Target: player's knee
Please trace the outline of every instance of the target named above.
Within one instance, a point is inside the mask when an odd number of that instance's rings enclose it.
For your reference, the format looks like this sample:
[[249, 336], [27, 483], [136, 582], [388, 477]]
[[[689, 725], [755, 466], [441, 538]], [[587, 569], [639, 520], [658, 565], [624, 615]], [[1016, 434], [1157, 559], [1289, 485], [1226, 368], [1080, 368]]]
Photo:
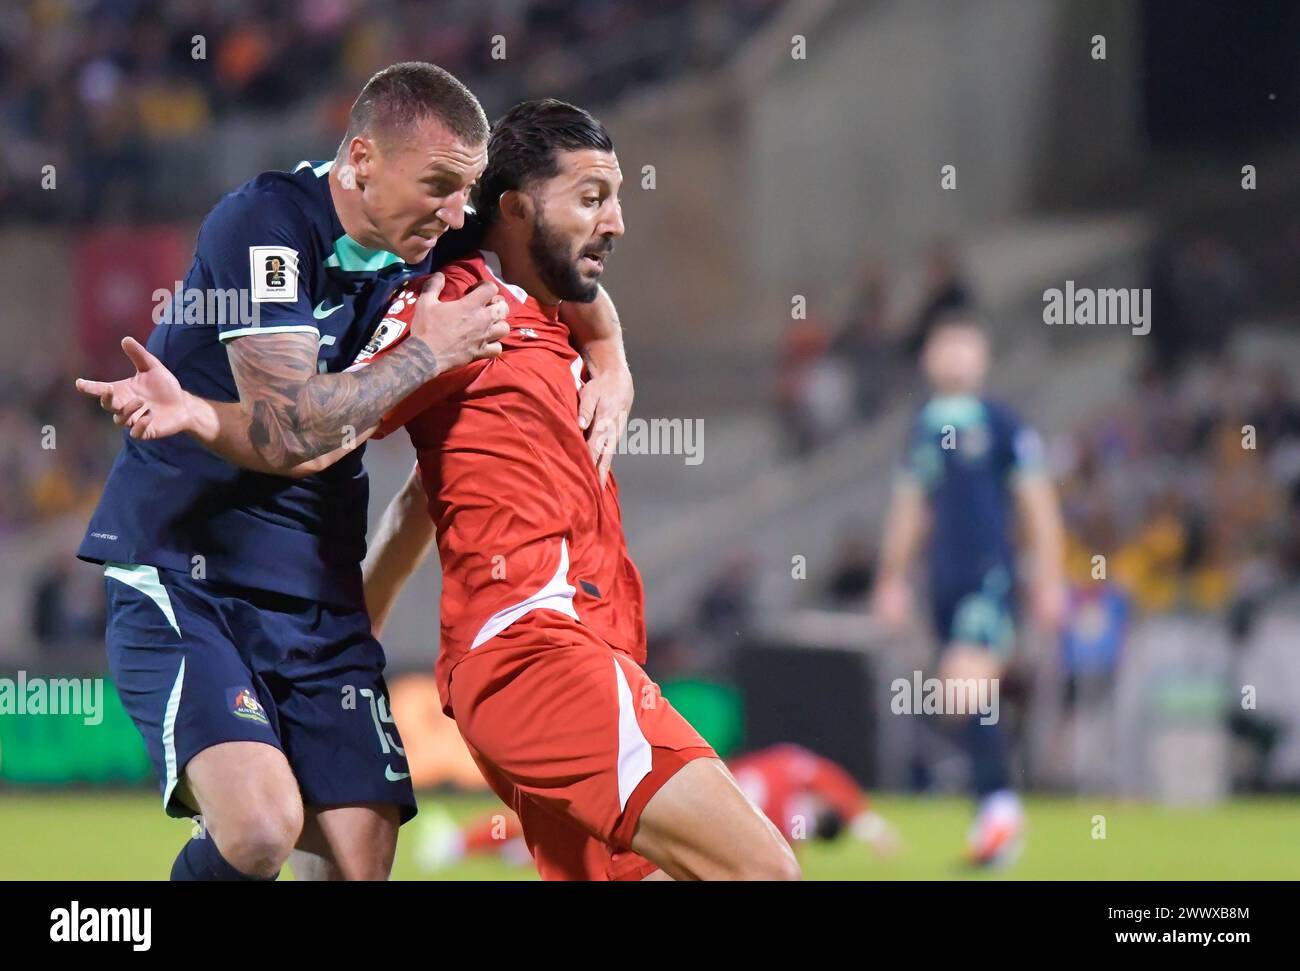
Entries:
[[303, 826], [303, 810], [300, 800], [287, 799], [253, 807], [214, 833], [223, 857], [236, 869], [251, 876], [270, 877], [278, 873], [285, 863], [297, 842]]
[[791, 853], [773, 868], [770, 879], [778, 881], [801, 881], [803, 877], [802, 868]]
[[740, 879], [755, 881], [802, 881], [802, 870], [791, 848], [782, 838], [775, 837], [768, 840], [762, 851], [749, 857], [744, 864]]

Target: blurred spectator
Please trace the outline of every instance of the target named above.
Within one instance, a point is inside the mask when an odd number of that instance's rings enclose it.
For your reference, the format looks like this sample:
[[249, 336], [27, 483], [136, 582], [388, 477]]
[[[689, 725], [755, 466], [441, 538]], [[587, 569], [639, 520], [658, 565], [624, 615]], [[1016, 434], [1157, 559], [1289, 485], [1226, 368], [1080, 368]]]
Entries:
[[1271, 446], [1279, 446], [1300, 438], [1300, 408], [1292, 396], [1290, 376], [1280, 366], [1267, 368], [1262, 378], [1259, 398], [1250, 415], [1250, 423], [1255, 429], [1259, 439]]
[[867, 599], [874, 585], [877, 551], [871, 542], [864, 526], [860, 524], [848, 524], [841, 532], [841, 538], [832, 564], [830, 578], [825, 591], [826, 601], [834, 608], [846, 610], [865, 610]]
[[824, 325], [810, 314], [805, 320], [792, 320], [783, 338], [778, 358], [776, 399], [778, 411], [792, 452], [796, 455], [806, 455], [847, 427], [853, 417], [853, 379], [847, 364], [830, 353], [830, 337]]
[[1063, 720], [1058, 741], [1072, 756], [1064, 760], [1073, 766], [1073, 786], [1083, 792], [1109, 791], [1114, 789], [1115, 737], [1115, 689], [1119, 667], [1130, 625], [1130, 603], [1122, 590], [1111, 583], [1095, 583], [1076, 588], [1070, 599], [1060, 640], [1063, 687]]
[[752, 628], [755, 618], [755, 593], [758, 581], [758, 559], [751, 550], [734, 550], [723, 563], [717, 574], [707, 583], [696, 610], [696, 625], [701, 632], [720, 641], [734, 641], [745, 636]]
[[833, 344], [832, 351], [846, 362], [851, 370], [855, 388], [854, 401], [857, 414], [860, 418], [869, 418], [877, 414], [894, 392], [899, 371], [899, 355], [894, 341], [890, 301], [890, 277], [886, 266], [876, 261], [868, 261], [862, 269], [860, 281], [847, 315]]
[[907, 337], [906, 351], [915, 361], [934, 326], [944, 316], [954, 312], [970, 309], [973, 303], [971, 292], [954, 243], [946, 239], [937, 239], [929, 246], [924, 259], [923, 297], [919, 311]]
[[1153, 247], [1151, 280], [1152, 300], [1155, 315], [1150, 344], [1156, 363], [1161, 369], [1176, 373], [1189, 361], [1199, 355], [1211, 356], [1219, 353], [1238, 322], [1249, 309], [1250, 278], [1244, 263], [1226, 243], [1210, 234], [1189, 239], [1165, 239]]

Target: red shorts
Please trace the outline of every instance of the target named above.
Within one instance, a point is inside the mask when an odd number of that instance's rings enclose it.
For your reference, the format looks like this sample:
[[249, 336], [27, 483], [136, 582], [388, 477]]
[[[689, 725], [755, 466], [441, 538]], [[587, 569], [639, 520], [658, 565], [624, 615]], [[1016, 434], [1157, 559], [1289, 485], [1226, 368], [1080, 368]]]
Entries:
[[652, 796], [689, 760], [718, 757], [711, 747], [668, 702], [638, 664], [568, 616], [542, 608], [527, 615], [456, 663], [450, 675], [450, 704], [459, 729], [490, 787], [517, 813], [540, 875], [547, 880], [636, 880], [658, 868], [629, 849], [641, 812]]

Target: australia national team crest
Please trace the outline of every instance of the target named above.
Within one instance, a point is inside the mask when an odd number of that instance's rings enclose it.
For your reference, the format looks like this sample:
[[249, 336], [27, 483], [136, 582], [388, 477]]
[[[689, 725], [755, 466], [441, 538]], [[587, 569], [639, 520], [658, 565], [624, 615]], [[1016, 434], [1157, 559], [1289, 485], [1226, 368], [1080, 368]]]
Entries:
[[268, 716], [251, 689], [244, 687], [227, 689], [227, 698], [230, 711], [237, 717], [263, 724], [269, 724]]

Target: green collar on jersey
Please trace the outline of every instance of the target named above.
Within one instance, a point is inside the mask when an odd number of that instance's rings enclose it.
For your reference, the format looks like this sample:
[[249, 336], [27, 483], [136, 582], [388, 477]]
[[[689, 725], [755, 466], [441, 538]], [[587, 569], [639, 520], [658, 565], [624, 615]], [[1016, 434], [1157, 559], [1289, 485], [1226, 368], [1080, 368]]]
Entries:
[[[346, 272], [376, 272], [394, 264], [400, 264], [404, 262], [399, 256], [389, 251], [364, 247], [349, 236], [345, 234], [334, 240], [334, 251], [326, 260], [324, 265], [328, 268], [336, 268]], [[307, 159], [298, 163], [292, 171], [296, 173], [309, 167], [318, 179], [327, 175], [334, 165], [334, 160], [329, 160], [313, 167]]]
[[985, 411], [983, 403], [978, 397], [970, 395], [935, 396], [923, 409], [923, 421], [928, 427], [941, 428], [945, 425], [951, 425], [956, 428], [967, 427], [982, 423]]

